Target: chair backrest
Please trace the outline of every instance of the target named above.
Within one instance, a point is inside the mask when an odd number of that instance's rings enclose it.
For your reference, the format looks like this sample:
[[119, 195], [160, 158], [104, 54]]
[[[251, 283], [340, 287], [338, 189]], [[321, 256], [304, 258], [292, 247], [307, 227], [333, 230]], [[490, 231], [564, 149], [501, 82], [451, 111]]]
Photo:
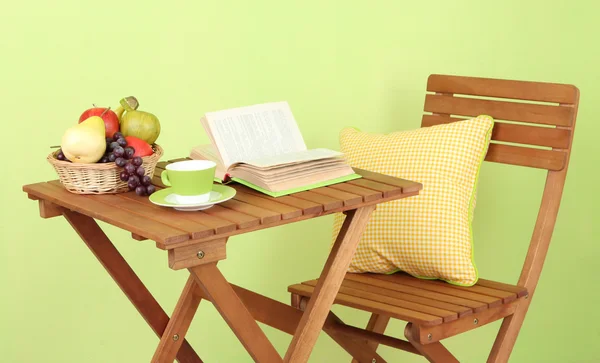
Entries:
[[579, 100], [579, 91], [575, 86], [562, 84], [440, 75], [431, 75], [428, 80], [424, 111], [428, 113], [423, 116], [422, 127], [458, 121], [483, 114], [492, 116], [495, 121], [491, 144], [486, 157], [487, 161], [545, 169], [548, 173], [539, 213], [524, 266], [518, 284], [527, 287], [531, 295], [537, 284], [546, 255], [557, 216], [565, 180], [570, 155]]

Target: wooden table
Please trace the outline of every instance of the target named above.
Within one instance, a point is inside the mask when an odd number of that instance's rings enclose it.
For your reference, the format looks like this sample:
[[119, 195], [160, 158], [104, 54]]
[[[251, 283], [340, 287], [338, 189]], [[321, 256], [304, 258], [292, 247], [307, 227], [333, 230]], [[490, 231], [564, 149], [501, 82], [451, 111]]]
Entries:
[[[41, 218], [64, 216], [154, 331], [161, 338], [151, 362], [172, 362], [175, 358], [182, 363], [203, 362], [184, 338], [202, 298], [211, 301], [255, 361], [260, 362], [306, 362], [322, 329], [354, 357], [360, 357], [360, 361], [383, 361], [367, 344], [338, 329], [340, 320], [330, 310], [369, 218], [377, 204], [418, 194], [422, 186], [418, 183], [356, 169], [364, 178], [278, 198], [272, 198], [240, 185], [232, 185], [237, 191], [235, 198], [201, 212], [180, 212], [154, 205], [145, 197], [139, 197], [132, 193], [113, 195], [76, 195], [65, 190], [57, 180], [23, 186], [30, 199], [39, 201]], [[231, 236], [330, 214], [342, 211], [347, 216], [324, 267], [313, 297], [302, 311], [229, 283], [217, 267], [217, 262], [226, 258], [226, 241]], [[171, 317], [168, 316], [98, 225], [95, 218], [131, 232], [134, 239], [156, 241], [156, 247], [168, 251], [168, 264], [172, 270], [189, 269], [190, 275]], [[266, 324], [293, 335], [293, 339], [283, 360], [255, 321]], [[159, 175], [167, 163], [160, 162], [154, 175]], [[159, 178], [154, 177], [154, 183], [161, 187]]]

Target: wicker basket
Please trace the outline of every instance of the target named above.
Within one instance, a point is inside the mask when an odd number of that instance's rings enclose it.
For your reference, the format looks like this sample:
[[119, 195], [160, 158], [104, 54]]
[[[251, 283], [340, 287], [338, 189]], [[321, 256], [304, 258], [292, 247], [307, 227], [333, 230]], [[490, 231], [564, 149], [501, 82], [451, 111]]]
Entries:
[[[118, 167], [113, 163], [97, 163], [93, 164], [73, 163], [66, 161], [61, 161], [56, 158], [57, 151], [48, 155], [47, 160], [55, 169], [63, 186], [70, 192], [78, 194], [114, 194], [129, 191], [127, 183], [120, 180], [119, 174], [123, 169]], [[143, 166], [147, 175], [151, 177], [154, 175], [155, 167], [163, 154], [163, 150], [160, 146], [156, 144], [152, 146], [155, 152], [149, 156], [143, 157]]]

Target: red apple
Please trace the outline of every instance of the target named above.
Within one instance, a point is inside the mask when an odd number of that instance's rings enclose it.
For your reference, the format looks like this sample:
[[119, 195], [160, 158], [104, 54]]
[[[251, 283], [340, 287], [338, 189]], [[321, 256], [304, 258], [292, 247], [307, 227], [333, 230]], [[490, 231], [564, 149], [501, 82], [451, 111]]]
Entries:
[[127, 142], [127, 146], [130, 146], [134, 148], [135, 152], [133, 156], [138, 156], [142, 157], [152, 155], [154, 152], [151, 146], [145, 141], [139, 138], [132, 136], [128, 136], [124, 138]]
[[112, 111], [112, 110], [100, 107], [95, 107], [87, 110], [82, 113], [79, 119], [79, 123], [80, 123], [93, 116], [100, 116], [104, 120], [106, 132], [105, 137], [113, 137], [114, 133], [119, 132], [119, 119], [115, 112]]

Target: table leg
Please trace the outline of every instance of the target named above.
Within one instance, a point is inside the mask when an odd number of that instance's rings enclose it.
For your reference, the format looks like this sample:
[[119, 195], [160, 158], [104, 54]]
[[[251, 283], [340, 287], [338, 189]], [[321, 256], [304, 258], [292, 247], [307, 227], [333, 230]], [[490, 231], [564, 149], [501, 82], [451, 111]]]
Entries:
[[[138, 311], [158, 336], [162, 337], [169, 320], [168, 316], [108, 238], [93, 218], [72, 211], [64, 210], [63, 215], [98, 259]], [[181, 363], [201, 363], [202, 361], [187, 341], [184, 341], [177, 355], [177, 360]]]
[[180, 297], [153, 357], [151, 362], [156, 363], [172, 363], [174, 360], [184, 340], [186, 334], [199, 305], [202, 299], [199, 293], [199, 289], [194, 279], [190, 276], [187, 281], [183, 291]]
[[368, 222], [375, 205], [358, 208], [348, 212], [345, 220], [319, 279], [312, 296], [308, 304], [284, 358], [284, 362], [296, 363], [307, 362], [335, 299], [359, 242]]
[[265, 363], [276, 362], [283, 362], [280, 356], [256, 322], [244, 304], [218, 269], [215, 263], [210, 263], [189, 268], [189, 271], [203, 291], [211, 301], [251, 356], [257, 362]]

